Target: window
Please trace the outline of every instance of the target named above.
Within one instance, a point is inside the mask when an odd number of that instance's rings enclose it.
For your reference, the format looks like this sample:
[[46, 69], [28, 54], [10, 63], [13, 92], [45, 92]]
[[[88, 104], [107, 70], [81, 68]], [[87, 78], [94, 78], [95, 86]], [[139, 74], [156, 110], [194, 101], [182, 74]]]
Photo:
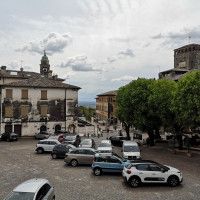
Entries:
[[28, 99], [28, 91], [29, 90], [26, 89], [22, 90], [22, 94], [21, 92], [22, 96], [21, 94], [21, 99]]
[[42, 117], [46, 117], [47, 115], [48, 106], [44, 105], [41, 105], [41, 115]]
[[21, 117], [25, 117], [28, 116], [28, 106], [21, 106]]
[[150, 165], [151, 172], [152, 171], [161, 171], [161, 168], [158, 166], [154, 164]]
[[47, 90], [41, 90], [41, 99], [43, 100], [47, 100]]
[[109, 157], [108, 160], [110, 163], [121, 163], [120, 160], [116, 159], [118, 158], [113, 157]]
[[12, 106], [9, 106], [5, 107], [5, 117], [13, 117], [13, 110]]
[[140, 164], [142, 165], [138, 165], [135, 167], [139, 170], [144, 171], [149, 171], [149, 166], [146, 164]]
[[94, 155], [95, 153], [95, 152], [88, 150], [87, 149], [87, 154], [90, 155]]
[[6, 89], [6, 98], [12, 99], [12, 89]]
[[50, 190], [51, 186], [49, 184], [45, 184], [45, 185], [41, 187], [41, 188], [38, 192], [37, 197], [36, 195], [36, 200], [42, 200], [48, 192]]

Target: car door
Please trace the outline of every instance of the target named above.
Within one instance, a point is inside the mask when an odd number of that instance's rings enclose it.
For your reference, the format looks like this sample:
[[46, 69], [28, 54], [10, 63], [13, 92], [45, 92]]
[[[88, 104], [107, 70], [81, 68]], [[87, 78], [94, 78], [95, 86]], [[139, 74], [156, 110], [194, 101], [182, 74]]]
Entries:
[[136, 168], [137, 170], [135, 175], [137, 175], [141, 178], [142, 182], [150, 182], [152, 177], [152, 173], [150, 169], [148, 164], [139, 164], [135, 166], [137, 167]]
[[85, 149], [79, 149], [77, 156], [76, 154], [79, 165], [80, 164], [87, 164], [88, 162], [88, 158], [86, 157], [88, 157], [87, 153]]
[[151, 177], [152, 175], [151, 180], [154, 182], [166, 182], [166, 177], [167, 179], [166, 175], [166, 171], [160, 166], [156, 164], [151, 164], [149, 165], [151, 172]]
[[109, 158], [108, 156], [109, 170], [111, 172], [122, 172], [123, 168], [122, 162], [117, 158], [114, 156], [110, 156]]
[[52, 151], [54, 147], [57, 143], [54, 141], [49, 141], [48, 150], [50, 153]]
[[92, 163], [94, 159], [95, 152], [90, 150], [86, 150], [87, 154], [87, 164], [92, 164]]

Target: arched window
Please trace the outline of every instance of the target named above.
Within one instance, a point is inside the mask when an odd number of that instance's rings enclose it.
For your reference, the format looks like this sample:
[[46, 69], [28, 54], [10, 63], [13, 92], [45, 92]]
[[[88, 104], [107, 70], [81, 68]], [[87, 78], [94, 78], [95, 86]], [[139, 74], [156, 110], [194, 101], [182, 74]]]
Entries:
[[40, 128], [40, 132], [48, 130], [46, 129], [48, 128], [44, 125], [43, 124]]
[[61, 130], [61, 126], [60, 125], [56, 125], [55, 128], [55, 132]]

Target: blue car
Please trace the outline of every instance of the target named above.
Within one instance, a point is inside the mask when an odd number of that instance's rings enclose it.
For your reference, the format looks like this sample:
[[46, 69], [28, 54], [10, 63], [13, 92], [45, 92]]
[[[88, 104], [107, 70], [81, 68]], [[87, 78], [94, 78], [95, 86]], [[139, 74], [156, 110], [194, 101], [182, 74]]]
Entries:
[[95, 154], [93, 163], [92, 165], [92, 169], [94, 173], [94, 175], [98, 176], [102, 174], [102, 172], [112, 172], [117, 173], [115, 172], [122, 173], [124, 166], [131, 162], [122, 158], [116, 154], [112, 153], [114, 154], [107, 155], [99, 154]]

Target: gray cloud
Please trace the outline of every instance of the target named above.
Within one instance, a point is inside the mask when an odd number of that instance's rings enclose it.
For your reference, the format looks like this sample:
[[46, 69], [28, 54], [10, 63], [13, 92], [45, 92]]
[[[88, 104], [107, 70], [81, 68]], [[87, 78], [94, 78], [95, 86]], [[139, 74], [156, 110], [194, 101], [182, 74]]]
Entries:
[[164, 40], [163, 44], [168, 45], [166, 44], [171, 44], [180, 45], [185, 44], [189, 42], [189, 36], [191, 37], [190, 42], [193, 43], [199, 43], [200, 27], [200, 26], [197, 26], [197, 27], [190, 29], [186, 28], [178, 32], [171, 32], [164, 34], [160, 33], [152, 37], [152, 39], [157, 39]]
[[89, 59], [88, 58], [88, 57], [84, 55], [80, 55], [78, 56], [72, 57], [68, 58], [68, 59], [65, 63], [61, 63], [58, 67], [64, 68], [68, 68], [69, 67], [74, 71], [81, 71], [85, 72], [92, 71], [101, 71], [103, 70], [93, 67], [94, 63], [94, 62]]
[[132, 49], [128, 48], [128, 49], [118, 52], [119, 53], [115, 56], [109, 57], [108, 56], [106, 62], [103, 62], [103, 64], [113, 63], [117, 61], [126, 57], [134, 57], [135, 56]]
[[53, 32], [51, 33], [50, 33], [44, 38], [40, 40], [35, 40], [31, 41], [26, 44], [15, 49], [17, 51], [25, 52], [26, 51], [28, 52], [42, 54], [45, 48], [47, 52], [50, 55], [55, 54], [53, 53], [63, 52], [63, 49], [70, 44], [71, 40], [71, 38], [67, 33], [61, 34]]
[[117, 54], [125, 56], [134, 57], [135, 56], [132, 49], [129, 48], [123, 51], [121, 51]]

